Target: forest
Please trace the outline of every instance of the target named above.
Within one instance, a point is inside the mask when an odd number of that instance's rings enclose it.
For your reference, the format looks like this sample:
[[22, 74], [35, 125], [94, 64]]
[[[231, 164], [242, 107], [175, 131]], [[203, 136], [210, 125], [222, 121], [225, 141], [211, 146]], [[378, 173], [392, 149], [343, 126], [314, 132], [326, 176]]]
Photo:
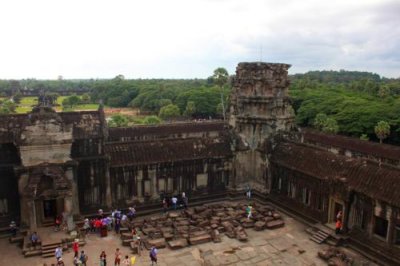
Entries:
[[[224, 109], [229, 101], [232, 77], [224, 69], [219, 68], [208, 79], [126, 79], [121, 74], [112, 79], [68, 80], [61, 79], [55, 80], [0, 80], [0, 113], [12, 113], [12, 103], [8, 98], [17, 99], [27, 95], [36, 95], [42, 92], [55, 95], [70, 95], [61, 102], [66, 107], [72, 107], [74, 101], [79, 101], [75, 95], [84, 95], [85, 103], [97, 103], [101, 102], [108, 107], [129, 107], [138, 109], [143, 114], [152, 115], [152, 121], [176, 119], [211, 118], [222, 118]], [[400, 144], [400, 79], [388, 79], [373, 73], [341, 70], [339, 71], [311, 71], [304, 74], [291, 75], [290, 94], [298, 125], [304, 127], [312, 127], [327, 132], [346, 135], [375, 141], [382, 140], [387, 143]], [[377, 134], [377, 126], [380, 121], [386, 122], [384, 134]]]

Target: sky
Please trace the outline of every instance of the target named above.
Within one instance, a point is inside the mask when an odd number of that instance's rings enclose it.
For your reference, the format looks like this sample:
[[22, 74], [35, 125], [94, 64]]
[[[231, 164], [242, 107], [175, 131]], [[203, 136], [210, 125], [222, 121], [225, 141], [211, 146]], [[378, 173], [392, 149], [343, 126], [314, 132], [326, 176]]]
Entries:
[[374, 72], [386, 77], [400, 78], [400, 0], [337, 0], [333, 1], [311, 0], [140, 0], [1, 0], [0, 7], [0, 79], [21, 78], [54, 79], [61, 75], [64, 79], [85, 78], [112, 78], [120, 74], [128, 78], [208, 78], [217, 67], [224, 67], [233, 75], [238, 63], [260, 61], [292, 64], [289, 74], [306, 72], [312, 70], [353, 70]]

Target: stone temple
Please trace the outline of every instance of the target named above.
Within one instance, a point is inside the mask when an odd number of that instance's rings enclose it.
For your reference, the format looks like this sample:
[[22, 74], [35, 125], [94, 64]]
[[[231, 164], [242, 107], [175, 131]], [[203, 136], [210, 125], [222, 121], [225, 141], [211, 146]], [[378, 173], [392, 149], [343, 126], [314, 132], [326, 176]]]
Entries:
[[33, 230], [49, 222], [57, 214], [64, 212], [68, 214], [68, 223], [72, 228], [75, 219], [81, 215], [94, 213], [99, 209], [109, 210], [114, 207], [125, 208], [136, 204], [138, 210], [148, 210], [160, 208], [161, 199], [165, 196], [177, 195], [184, 192], [188, 195], [190, 203], [196, 203], [225, 200], [242, 196], [249, 187], [258, 200], [272, 203], [289, 212], [310, 222], [329, 225], [333, 224], [338, 211], [343, 211], [343, 228], [347, 235], [349, 244], [374, 256], [387, 258], [389, 263], [400, 263], [400, 147], [367, 142], [347, 137], [326, 134], [296, 127], [288, 93], [289, 81], [287, 64], [263, 63], [240, 63], [237, 68], [230, 100], [228, 122], [194, 122], [123, 128], [108, 128], [103, 110], [75, 112], [56, 112], [49, 106], [39, 105], [28, 114], [0, 115], [0, 210], [2, 222], [17, 218], [19, 222]]

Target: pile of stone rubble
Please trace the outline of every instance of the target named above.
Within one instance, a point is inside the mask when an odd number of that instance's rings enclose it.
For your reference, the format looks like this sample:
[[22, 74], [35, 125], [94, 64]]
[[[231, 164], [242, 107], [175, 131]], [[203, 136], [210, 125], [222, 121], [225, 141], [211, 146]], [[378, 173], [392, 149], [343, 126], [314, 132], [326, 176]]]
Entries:
[[246, 242], [248, 237], [245, 230], [251, 228], [258, 231], [278, 228], [284, 226], [284, 222], [278, 212], [272, 207], [267, 205], [255, 204], [252, 205], [252, 215], [248, 219], [246, 211], [247, 206], [245, 203], [231, 202], [199, 206], [180, 211], [173, 211], [161, 216], [154, 216], [150, 218], [142, 219], [138, 218], [133, 220], [123, 231], [121, 237], [124, 245], [132, 245], [132, 235], [127, 231], [134, 227], [139, 233], [142, 242], [148, 250], [152, 245], [158, 248], [163, 248], [167, 246], [172, 249], [178, 249], [183, 248], [189, 245], [194, 245], [209, 242], [221, 242], [221, 234]]

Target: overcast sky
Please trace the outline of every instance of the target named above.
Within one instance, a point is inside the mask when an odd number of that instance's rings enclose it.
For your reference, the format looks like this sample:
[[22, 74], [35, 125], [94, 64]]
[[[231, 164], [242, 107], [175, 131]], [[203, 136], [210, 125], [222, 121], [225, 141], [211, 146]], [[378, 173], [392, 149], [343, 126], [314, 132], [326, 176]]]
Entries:
[[149, 0], [46, 0], [1, 0], [0, 5], [0, 78], [46, 78], [55, 79], [59, 74], [66, 78], [111, 78], [121, 73], [127, 78], [206, 78], [218, 67], [224, 67], [233, 74], [237, 63], [245, 61], [259, 61], [288, 63], [292, 65], [289, 73], [300, 73], [312, 70], [357, 70], [374, 72], [387, 77], [400, 77], [400, 0], [337, 0], [333, 1], [311, 0], [164, 0], [155, 1]]

